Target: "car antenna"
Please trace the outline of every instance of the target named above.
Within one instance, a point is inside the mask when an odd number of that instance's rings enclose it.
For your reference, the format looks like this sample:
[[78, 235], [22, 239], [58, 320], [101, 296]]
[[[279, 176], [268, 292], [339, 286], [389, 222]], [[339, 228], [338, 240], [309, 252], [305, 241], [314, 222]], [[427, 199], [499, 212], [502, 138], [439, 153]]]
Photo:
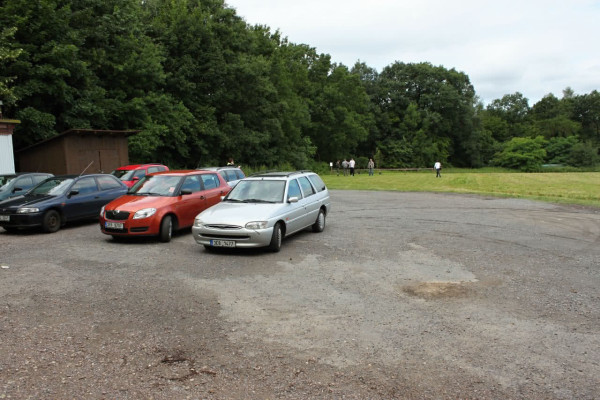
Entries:
[[87, 166], [80, 174], [79, 176], [82, 176], [87, 169], [93, 164], [93, 159]]

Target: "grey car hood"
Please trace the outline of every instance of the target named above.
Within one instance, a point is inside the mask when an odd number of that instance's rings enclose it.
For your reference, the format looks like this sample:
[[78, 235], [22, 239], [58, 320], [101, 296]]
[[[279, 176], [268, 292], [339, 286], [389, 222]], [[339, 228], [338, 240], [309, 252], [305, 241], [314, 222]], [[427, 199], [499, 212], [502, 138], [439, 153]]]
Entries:
[[269, 220], [291, 210], [292, 204], [288, 203], [237, 203], [224, 201], [207, 209], [198, 215], [204, 224], [217, 224], [238, 225], [243, 226], [250, 221], [264, 221]]

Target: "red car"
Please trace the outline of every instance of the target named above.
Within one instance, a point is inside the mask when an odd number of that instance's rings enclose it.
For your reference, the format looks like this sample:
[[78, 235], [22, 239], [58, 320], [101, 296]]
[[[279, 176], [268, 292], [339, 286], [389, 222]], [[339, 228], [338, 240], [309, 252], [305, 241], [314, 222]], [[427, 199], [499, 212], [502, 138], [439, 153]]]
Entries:
[[195, 217], [198, 213], [218, 203], [231, 189], [227, 182], [215, 171], [186, 170], [154, 173], [146, 176], [132, 187], [128, 193], [112, 201], [103, 207], [100, 213], [100, 227], [103, 234], [112, 235], [115, 239], [125, 236], [159, 236], [160, 240], [164, 242], [170, 241], [174, 230], [181, 229], [192, 225]]
[[115, 176], [125, 183], [129, 187], [131, 187], [145, 176], [148, 174], [153, 173], [164, 171], [169, 171], [168, 167], [164, 165], [155, 163], [148, 164], [141, 164], [129, 165], [120, 167], [110, 173]]

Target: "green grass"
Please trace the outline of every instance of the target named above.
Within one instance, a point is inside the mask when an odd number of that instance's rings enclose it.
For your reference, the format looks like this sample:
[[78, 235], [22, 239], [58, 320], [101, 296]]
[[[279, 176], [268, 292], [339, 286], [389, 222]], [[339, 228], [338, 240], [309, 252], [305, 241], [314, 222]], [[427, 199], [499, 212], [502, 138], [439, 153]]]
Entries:
[[367, 173], [362, 171], [353, 177], [326, 173], [321, 175], [330, 189], [355, 190], [373, 190], [427, 192], [442, 192], [474, 194], [502, 197], [524, 198], [549, 202], [575, 204], [600, 207], [600, 172], [538, 173], [530, 173], [508, 172], [491, 169], [487, 170], [470, 170], [448, 169], [442, 171], [442, 178], [435, 178], [435, 173], [430, 171], [422, 171], [418, 172], [376, 171], [375, 175], [370, 177]]

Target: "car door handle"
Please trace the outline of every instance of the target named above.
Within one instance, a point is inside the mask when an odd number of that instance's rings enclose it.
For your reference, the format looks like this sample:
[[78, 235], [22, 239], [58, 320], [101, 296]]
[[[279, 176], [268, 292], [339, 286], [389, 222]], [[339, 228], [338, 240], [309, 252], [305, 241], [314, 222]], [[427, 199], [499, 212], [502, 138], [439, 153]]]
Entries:
[[205, 199], [205, 196], [200, 196], [200, 199], [203, 200]]

